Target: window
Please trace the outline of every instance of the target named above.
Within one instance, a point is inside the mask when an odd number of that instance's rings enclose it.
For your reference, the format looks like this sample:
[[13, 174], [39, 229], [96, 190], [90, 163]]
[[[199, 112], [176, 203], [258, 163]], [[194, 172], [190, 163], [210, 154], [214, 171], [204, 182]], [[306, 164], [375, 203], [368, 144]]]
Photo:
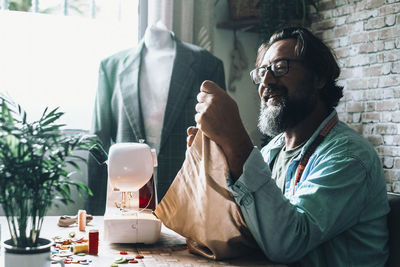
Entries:
[[[138, 36], [138, 0], [43, 0], [39, 1], [33, 0], [33, 5], [28, 8], [36, 12], [26, 12], [6, 10], [0, 10], [0, 91], [6, 93], [19, 103], [27, 111], [29, 120], [38, 119], [45, 107], [54, 108], [60, 106], [60, 110], [66, 113], [60, 122], [67, 124], [67, 129], [79, 129], [88, 130], [90, 126], [97, 86], [99, 64], [102, 59], [124, 49], [133, 47], [137, 44]], [[14, 2], [26, 2], [31, 0], [20, 0], [10, 1], [1, 0], [2, 9], [7, 2], [9, 6]], [[69, 4], [66, 12], [64, 3]]]

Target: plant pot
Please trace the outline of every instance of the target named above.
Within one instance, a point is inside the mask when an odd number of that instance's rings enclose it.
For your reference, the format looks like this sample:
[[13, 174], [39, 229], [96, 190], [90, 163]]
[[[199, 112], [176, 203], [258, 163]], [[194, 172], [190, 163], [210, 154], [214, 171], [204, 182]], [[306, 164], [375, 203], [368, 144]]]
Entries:
[[5, 250], [4, 261], [4, 267], [12, 267], [16, 266], [21, 267], [51, 267], [51, 261], [55, 261], [61, 264], [61, 266], [64, 266], [64, 263], [62, 259], [57, 260], [55, 259], [51, 259], [51, 247], [54, 243], [52, 241], [47, 239], [39, 238], [39, 246], [35, 247], [16, 247], [12, 245], [12, 240], [10, 239], [4, 241], [3, 244]]

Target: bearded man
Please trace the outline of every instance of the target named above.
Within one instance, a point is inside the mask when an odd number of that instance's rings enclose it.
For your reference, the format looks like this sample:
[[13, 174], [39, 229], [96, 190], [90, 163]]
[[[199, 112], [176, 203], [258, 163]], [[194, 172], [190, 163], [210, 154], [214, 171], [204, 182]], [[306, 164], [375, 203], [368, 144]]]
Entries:
[[258, 87], [261, 104], [259, 131], [275, 137], [261, 151], [254, 147], [242, 123], [236, 102], [224, 91], [211, 81], [205, 81], [202, 85], [197, 100], [195, 120], [198, 126], [188, 128], [188, 145], [190, 146], [198, 129], [221, 146], [231, 170], [227, 182], [251, 232], [261, 249], [269, 259], [294, 266], [364, 266], [384, 266], [388, 256], [388, 233], [386, 217], [389, 210], [383, 170], [378, 156], [372, 145], [364, 138], [338, 119], [335, 109], [342, 95], [343, 87], [337, 85], [340, 69], [330, 49], [307, 29], [300, 27], [289, 27], [275, 32], [267, 43], [261, 45], [258, 52], [256, 67], [251, 73], [251, 78]]

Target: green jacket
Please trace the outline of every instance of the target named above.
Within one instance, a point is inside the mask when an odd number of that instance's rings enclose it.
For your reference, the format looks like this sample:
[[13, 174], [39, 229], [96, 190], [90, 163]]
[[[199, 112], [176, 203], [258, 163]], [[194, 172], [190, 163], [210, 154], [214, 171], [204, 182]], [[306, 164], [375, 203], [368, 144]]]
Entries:
[[[196, 97], [199, 92], [201, 83], [205, 80], [211, 80], [217, 83], [220, 87], [225, 88], [225, 82], [223, 62], [204, 49], [181, 41], [173, 35], [176, 42], [176, 53], [171, 80], [158, 154], [158, 161], [156, 185], [158, 201], [163, 197], [179, 170], [184, 160], [186, 148], [186, 128], [195, 125], [194, 117], [197, 101]], [[98, 87], [91, 131], [99, 137], [107, 151], [112, 143], [125, 142], [136, 142], [140, 139], [146, 139], [140, 105], [139, 90], [145, 90], [145, 88], [139, 88], [139, 76], [141, 60], [141, 53], [144, 46], [142, 39], [137, 48], [120, 52], [102, 61], [100, 65]], [[89, 156], [88, 169], [88, 184], [94, 193], [94, 197], [88, 198], [87, 212], [97, 215], [103, 215], [105, 208], [107, 181], [107, 173], [106, 166], [100, 166]]]

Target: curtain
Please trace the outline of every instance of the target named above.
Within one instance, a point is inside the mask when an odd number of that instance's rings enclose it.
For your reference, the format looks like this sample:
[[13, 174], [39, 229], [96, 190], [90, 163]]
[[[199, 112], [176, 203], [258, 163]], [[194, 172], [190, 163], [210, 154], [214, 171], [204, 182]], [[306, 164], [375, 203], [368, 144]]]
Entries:
[[200, 46], [211, 52], [213, 43], [214, 21], [214, 1], [210, 0], [148, 0], [148, 25], [154, 24], [158, 21], [162, 21], [167, 27], [167, 28], [175, 33], [177, 37], [183, 41]]

